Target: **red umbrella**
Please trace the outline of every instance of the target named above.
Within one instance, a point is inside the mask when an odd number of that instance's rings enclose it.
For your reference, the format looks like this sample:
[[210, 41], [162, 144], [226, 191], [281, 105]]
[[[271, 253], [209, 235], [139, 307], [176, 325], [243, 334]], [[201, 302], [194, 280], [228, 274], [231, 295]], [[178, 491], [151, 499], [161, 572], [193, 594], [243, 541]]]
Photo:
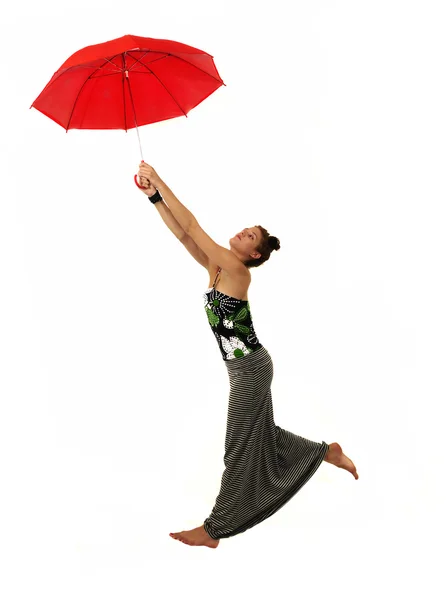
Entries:
[[[174, 41], [127, 35], [104, 43], [86, 47], [74, 53], [57, 71], [31, 106], [35, 108], [66, 129], [119, 129], [127, 130], [136, 127], [142, 160], [142, 151], [138, 127], [144, 125], [185, 115], [224, 84], [218, 73], [212, 56], [196, 48]], [[135, 174], [135, 184], [139, 185]]]

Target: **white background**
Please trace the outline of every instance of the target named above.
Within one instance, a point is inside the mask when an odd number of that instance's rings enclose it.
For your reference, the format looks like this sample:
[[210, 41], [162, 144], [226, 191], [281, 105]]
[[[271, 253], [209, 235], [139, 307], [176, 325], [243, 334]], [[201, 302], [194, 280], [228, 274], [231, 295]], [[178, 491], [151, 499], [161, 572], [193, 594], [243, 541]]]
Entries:
[[[27, 1], [6, 7], [1, 23], [0, 387], [1, 597], [10, 600], [36, 598], [75, 600], [157, 597], [229, 598], [296, 596], [343, 598], [440, 597], [442, 553], [435, 550], [444, 531], [443, 448], [446, 349], [445, 216], [445, 21], [440, 2], [386, 1], [211, 2], [207, 1], [32, 3]], [[229, 383], [227, 371], [205, 315], [202, 294], [209, 284], [208, 273], [186, 252], [133, 181], [141, 157], [135, 131], [66, 131], [30, 106], [57, 69], [75, 50], [128, 34], [181, 41], [210, 53], [225, 84], [187, 116], [140, 128], [144, 156], [217, 243], [229, 248], [229, 239], [245, 227], [261, 224], [283, 245], [261, 268], [253, 269], [249, 295], [256, 333], [274, 360], [273, 399], [276, 424], [313, 441], [339, 442], [358, 467], [359, 479], [325, 462], [302, 490], [275, 515], [241, 535], [222, 540], [217, 550], [185, 546], [167, 534], [197, 527], [209, 516], [221, 483]]]

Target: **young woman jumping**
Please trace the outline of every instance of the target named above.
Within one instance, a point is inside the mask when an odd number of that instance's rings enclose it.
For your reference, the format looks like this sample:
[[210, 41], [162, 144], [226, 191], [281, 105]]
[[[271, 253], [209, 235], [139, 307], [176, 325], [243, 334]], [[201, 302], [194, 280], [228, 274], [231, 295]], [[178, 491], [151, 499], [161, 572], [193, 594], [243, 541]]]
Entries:
[[272, 251], [280, 248], [280, 241], [260, 225], [245, 228], [229, 240], [230, 250], [218, 245], [202, 229], [194, 216], [178, 199], [150, 165], [141, 162], [138, 173], [144, 192], [155, 206], [166, 224], [188, 251], [209, 272], [209, 287], [203, 294], [204, 306], [209, 324], [218, 344], [229, 375], [230, 388], [224, 459], [225, 468], [221, 481], [221, 488], [209, 517], [198, 528], [169, 534], [187, 545], [217, 547], [220, 539], [237, 535], [256, 525], [272, 515], [288, 502], [309, 480], [324, 461], [346, 470], [358, 479], [355, 465], [344, 453], [338, 443], [314, 442], [279, 427], [274, 422], [271, 386], [273, 375], [273, 364], [269, 352], [258, 340], [254, 328], [247, 294], [251, 280], [250, 268], [259, 266], [269, 259]]

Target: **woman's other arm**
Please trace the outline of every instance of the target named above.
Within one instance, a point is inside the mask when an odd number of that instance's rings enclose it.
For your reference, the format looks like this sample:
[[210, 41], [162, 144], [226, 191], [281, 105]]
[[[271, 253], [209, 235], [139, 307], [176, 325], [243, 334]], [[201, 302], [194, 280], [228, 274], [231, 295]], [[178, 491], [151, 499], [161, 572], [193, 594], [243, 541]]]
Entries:
[[[209, 268], [209, 259], [206, 254], [202, 251], [194, 241], [181, 226], [173, 215], [169, 207], [162, 201], [157, 201], [155, 205], [163, 220], [176, 237], [179, 239], [196, 261], [208, 270]], [[146, 188], [142, 190], [149, 198], [156, 193], [156, 189], [150, 181], [141, 175], [140, 178], [142, 185]]]
[[163, 180], [159, 176], [151, 166], [146, 163], [141, 163], [139, 167], [138, 176], [146, 178], [152, 186], [158, 189], [174, 217], [186, 233], [196, 220], [193, 214], [182, 204]]
[[155, 205], [164, 222], [167, 226], [177, 238], [181, 241], [187, 234], [175, 218], [172, 213], [168, 206], [162, 201], [157, 201]]
[[[164, 222], [176, 237], [181, 241], [187, 234], [175, 218], [169, 208], [163, 200], [155, 202], [155, 206], [162, 218]], [[146, 178], [140, 175], [140, 181], [145, 189], [141, 188], [144, 194], [150, 198], [155, 194], [157, 190], [151, 182]]]

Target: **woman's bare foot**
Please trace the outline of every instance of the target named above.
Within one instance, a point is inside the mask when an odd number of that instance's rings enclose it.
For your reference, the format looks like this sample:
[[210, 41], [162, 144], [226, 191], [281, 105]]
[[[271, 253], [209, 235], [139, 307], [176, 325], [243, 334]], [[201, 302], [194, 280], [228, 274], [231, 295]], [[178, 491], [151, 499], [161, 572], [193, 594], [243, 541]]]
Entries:
[[359, 477], [357, 473], [356, 468], [352, 461], [343, 453], [341, 446], [337, 443], [330, 444], [324, 460], [338, 467], [346, 470], [353, 474], [353, 475], [357, 480]]
[[203, 525], [191, 530], [168, 534], [175, 539], [181, 541], [186, 544], [196, 546], [200, 546], [204, 545], [214, 549], [218, 547], [219, 541], [213, 538], [211, 538], [205, 530]]

